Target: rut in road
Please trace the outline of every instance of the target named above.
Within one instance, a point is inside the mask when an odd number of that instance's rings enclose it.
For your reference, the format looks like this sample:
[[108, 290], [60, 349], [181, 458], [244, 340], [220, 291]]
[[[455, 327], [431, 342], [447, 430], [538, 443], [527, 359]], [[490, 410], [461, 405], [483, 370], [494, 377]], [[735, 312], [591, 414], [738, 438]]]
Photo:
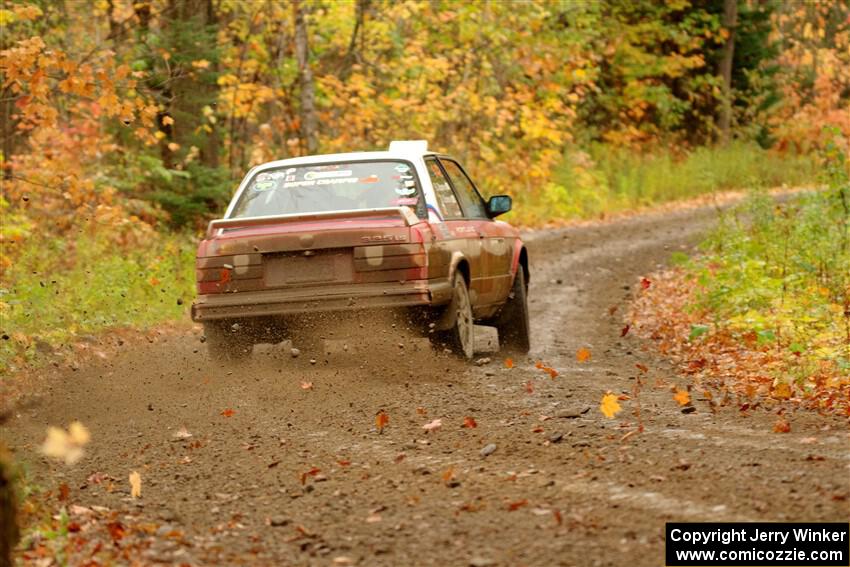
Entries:
[[[846, 520], [849, 514], [850, 440], [843, 422], [800, 412], [791, 416], [793, 434], [772, 434], [773, 414], [740, 415], [736, 408], [713, 414], [697, 401], [695, 414], [682, 414], [667, 388], [645, 387], [640, 396], [645, 432], [625, 436], [636, 427], [630, 399], [616, 419], [606, 419], [597, 408], [604, 392], [632, 393], [638, 362], [650, 367], [649, 378], [685, 385], [637, 339], [620, 337], [622, 315], [640, 277], [663, 265], [674, 250], [688, 251], [717, 216], [712, 208], [636, 217], [611, 223], [530, 234], [533, 352], [509, 370], [497, 354], [489, 365], [471, 367], [426, 348], [392, 325], [368, 326], [351, 338], [353, 350], [310, 364], [307, 354], [293, 360], [285, 349], [261, 348], [244, 367], [217, 367], [206, 360], [197, 332], [125, 348], [109, 360], [49, 377], [44, 394], [21, 408], [1, 435], [31, 466], [36, 483], [53, 490], [63, 481], [72, 488], [68, 503], [110, 508], [95, 514], [155, 529], [132, 531], [120, 544], [149, 563], [239, 563], [321, 565], [655, 565], [662, 563], [664, 522], [680, 520]], [[76, 418], [89, 426], [93, 438], [85, 459], [72, 468], [42, 460], [35, 452], [47, 425], [66, 424]], [[127, 474], [139, 470], [143, 480], [142, 499], [130, 500]], [[375, 428], [375, 412], [384, 409], [390, 421], [381, 435]], [[554, 380], [533, 365], [538, 359], [560, 371]], [[574, 353], [583, 346], [592, 353], [589, 362], [578, 363]], [[437, 418], [443, 425], [430, 433], [422, 427]], [[174, 439], [181, 426], [193, 437]], [[486, 457], [480, 451], [490, 443], [497, 449]], [[478, 427], [463, 427], [467, 417], [473, 417]]]

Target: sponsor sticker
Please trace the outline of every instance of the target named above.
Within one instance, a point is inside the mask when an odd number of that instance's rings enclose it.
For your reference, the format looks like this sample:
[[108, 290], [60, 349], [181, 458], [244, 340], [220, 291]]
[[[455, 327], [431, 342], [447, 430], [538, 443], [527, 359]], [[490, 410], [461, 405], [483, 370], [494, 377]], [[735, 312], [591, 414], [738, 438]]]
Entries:
[[307, 172], [304, 176], [305, 180], [323, 179], [330, 178], [337, 178], [352, 177], [352, 170], [337, 170], [335, 171], [313, 171]]
[[394, 169], [398, 172], [401, 173], [405, 173], [410, 171], [410, 166], [406, 164], [397, 164]]
[[283, 187], [286, 188], [293, 188], [331, 185], [354, 184], [358, 182], [358, 179], [353, 177], [347, 178], [331, 178], [284, 182]]
[[260, 181], [255, 183], [253, 189], [256, 191], [264, 191], [272, 189], [276, 186], [275, 182], [270, 180], [265, 181]]

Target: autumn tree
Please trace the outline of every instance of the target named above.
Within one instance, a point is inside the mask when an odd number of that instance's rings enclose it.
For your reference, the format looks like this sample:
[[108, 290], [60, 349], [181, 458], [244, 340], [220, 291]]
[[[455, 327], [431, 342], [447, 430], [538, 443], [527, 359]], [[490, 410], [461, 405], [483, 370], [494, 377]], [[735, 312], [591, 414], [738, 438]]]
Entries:
[[293, 0], [292, 4], [295, 24], [295, 50], [300, 82], [300, 130], [305, 149], [308, 154], [316, 153], [318, 146], [318, 138], [315, 107], [315, 87], [310, 60], [310, 56], [306, 9], [300, 0]]
[[738, 0], [724, 0], [723, 5], [722, 29], [725, 39], [722, 49], [722, 55], [719, 67], [719, 72], [722, 82], [722, 98], [720, 103], [718, 125], [721, 141], [728, 144], [730, 136], [730, 129], [732, 117], [732, 73], [738, 21]]

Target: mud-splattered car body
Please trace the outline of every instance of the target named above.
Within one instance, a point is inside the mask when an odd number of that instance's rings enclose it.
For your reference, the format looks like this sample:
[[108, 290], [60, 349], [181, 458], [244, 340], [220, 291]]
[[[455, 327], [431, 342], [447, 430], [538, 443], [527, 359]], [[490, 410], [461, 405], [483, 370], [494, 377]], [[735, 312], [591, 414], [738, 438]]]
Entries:
[[[289, 316], [343, 310], [401, 308], [425, 315], [433, 332], [450, 331], [465, 309], [455, 287], [464, 284], [471, 320], [496, 322], [520, 284], [523, 304], [528, 275], [528, 255], [516, 228], [493, 218], [510, 209], [510, 197], [497, 195], [485, 203], [459, 163], [449, 156], [428, 152], [425, 142], [394, 142], [388, 151], [311, 156], [266, 163], [251, 170], [240, 185], [223, 219], [211, 222], [205, 239], [199, 245], [196, 263], [198, 297], [192, 307], [192, 320], [204, 323], [208, 337], [217, 333], [215, 349], [232, 340], [231, 330], [250, 325], [285, 331]], [[459, 345], [466, 356], [471, 356], [470, 345]]]

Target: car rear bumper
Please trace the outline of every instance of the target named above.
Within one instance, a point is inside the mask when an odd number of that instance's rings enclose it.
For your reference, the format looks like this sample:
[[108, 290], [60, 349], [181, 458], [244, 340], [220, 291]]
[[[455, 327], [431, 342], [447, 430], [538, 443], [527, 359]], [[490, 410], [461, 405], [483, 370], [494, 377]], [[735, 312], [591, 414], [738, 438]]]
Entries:
[[449, 282], [437, 282], [429, 280], [416, 280], [406, 282], [332, 285], [201, 295], [194, 302], [191, 309], [192, 321], [199, 322], [214, 320], [320, 312], [436, 305], [448, 303], [451, 297], [451, 287]]

